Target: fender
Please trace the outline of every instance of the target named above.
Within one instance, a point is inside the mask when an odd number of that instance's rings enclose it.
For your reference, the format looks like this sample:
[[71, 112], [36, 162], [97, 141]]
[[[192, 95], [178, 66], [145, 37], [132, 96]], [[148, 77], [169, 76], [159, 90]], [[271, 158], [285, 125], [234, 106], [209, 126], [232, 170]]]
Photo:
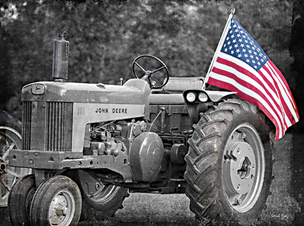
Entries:
[[[214, 103], [217, 103], [221, 101], [225, 98], [229, 96], [234, 95], [237, 93], [235, 92], [223, 91], [203, 90], [199, 89], [201, 90], [185, 90], [183, 93], [184, 100], [188, 110], [192, 123], [197, 123], [199, 119], [199, 114], [208, 110], [209, 107], [214, 106]], [[188, 97], [192, 95], [192, 100]]]
[[220, 101], [224, 98], [230, 95], [234, 95], [238, 92], [221, 91], [204, 90], [204, 91], [208, 96], [212, 102], [216, 103]]

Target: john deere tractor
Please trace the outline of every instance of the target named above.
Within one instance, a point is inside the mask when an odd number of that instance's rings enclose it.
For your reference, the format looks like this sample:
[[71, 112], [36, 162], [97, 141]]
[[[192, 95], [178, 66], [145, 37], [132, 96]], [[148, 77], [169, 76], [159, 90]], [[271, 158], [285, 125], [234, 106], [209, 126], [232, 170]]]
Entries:
[[166, 194], [185, 193], [190, 200], [190, 208], [199, 219], [207, 219], [220, 222], [229, 222], [244, 223], [253, 222], [264, 206], [269, 190], [272, 173], [272, 157], [268, 121], [260, 110], [254, 106], [237, 98], [234, 93], [225, 91], [210, 91], [203, 89], [203, 77], [170, 77], [168, 68], [165, 63], [155, 56], [147, 55], [138, 56], [133, 62], [132, 67], [134, 77], [119, 85], [93, 84], [67, 82], [69, 42], [61, 36], [54, 44], [53, 81], [45, 81], [32, 83], [23, 87], [22, 92], [23, 115], [22, 128], [23, 144], [21, 149], [11, 149], [7, 157], [10, 166], [14, 167], [31, 168], [33, 173], [18, 180], [10, 191], [9, 202], [9, 213], [13, 225], [76, 225], [80, 219], [103, 218], [114, 215], [130, 192], [138, 192]]

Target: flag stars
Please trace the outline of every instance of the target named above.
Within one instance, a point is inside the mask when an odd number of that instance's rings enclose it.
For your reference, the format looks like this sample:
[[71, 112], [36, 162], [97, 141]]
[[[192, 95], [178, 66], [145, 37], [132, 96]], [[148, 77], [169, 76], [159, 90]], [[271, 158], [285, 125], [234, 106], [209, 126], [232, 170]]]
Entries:
[[223, 46], [221, 51], [246, 63], [253, 68], [258, 70], [268, 59], [258, 45], [253, 39], [237, 22], [232, 19], [229, 31], [224, 41]]

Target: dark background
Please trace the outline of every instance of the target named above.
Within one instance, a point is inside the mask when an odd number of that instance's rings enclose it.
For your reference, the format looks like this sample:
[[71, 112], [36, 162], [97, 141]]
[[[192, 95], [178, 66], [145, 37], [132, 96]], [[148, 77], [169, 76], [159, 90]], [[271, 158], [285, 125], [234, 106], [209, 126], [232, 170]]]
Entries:
[[120, 0], [100, 0], [66, 1], [59, 0], [19, 1], [10, 0], [0, 4], [0, 74], [1, 78], [0, 93], [1, 97], [0, 108], [21, 117], [21, 109], [20, 94], [22, 86], [28, 83], [43, 80], [51, 80], [53, 41], [61, 32], [69, 30], [70, 51], [69, 64], [69, 81], [112, 84], [118, 84], [120, 78], [126, 79], [132, 77], [130, 67], [134, 58], [141, 54], [152, 54], [162, 59], [168, 66], [172, 76], [204, 76], [207, 70], [228, 17], [228, 13], [231, 8], [236, 8], [235, 17], [256, 40], [272, 60], [284, 74], [292, 90], [296, 89], [297, 74], [291, 73], [290, 65], [293, 61], [289, 49], [291, 38], [291, 26], [293, 22], [293, 13], [294, 3], [290, 0], [253, 0], [249, 1], [221, 0], [176, 1], [144, 0], [140, 1]]
[[[304, 21], [302, 0], [213, 0], [181, 1], [141, 0], [143, 1], [118, 0], [48, 1], [44, 0], [34, 1], [12, 1], [0, 1], [0, 109], [10, 112], [21, 118], [21, 103], [20, 96], [22, 87], [29, 83], [41, 80], [51, 80], [52, 67], [53, 41], [63, 31], [69, 30], [68, 39], [70, 43], [69, 70], [69, 81], [112, 84], [119, 84], [122, 77], [124, 81], [132, 77], [131, 64], [134, 58], [141, 54], [152, 54], [163, 60], [168, 66], [172, 76], [205, 76], [231, 8], [236, 8], [235, 18], [252, 36], [282, 72], [290, 86], [299, 109], [300, 117], [303, 117], [304, 73]], [[275, 170], [280, 176], [273, 183], [273, 193], [278, 193], [267, 200], [271, 212], [263, 212], [265, 219], [271, 218], [285, 224], [301, 225], [304, 220], [303, 212], [304, 206], [303, 176], [304, 146], [304, 125], [301, 121], [289, 129], [285, 138], [277, 143]], [[128, 208], [139, 215], [143, 211], [130, 202]], [[147, 199], [139, 197], [138, 202]]]

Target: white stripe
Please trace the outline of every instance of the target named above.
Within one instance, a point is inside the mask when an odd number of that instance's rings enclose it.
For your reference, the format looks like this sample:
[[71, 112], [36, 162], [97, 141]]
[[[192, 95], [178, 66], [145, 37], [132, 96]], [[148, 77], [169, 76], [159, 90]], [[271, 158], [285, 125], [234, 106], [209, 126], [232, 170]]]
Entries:
[[294, 103], [292, 99], [292, 97], [290, 97], [290, 94], [285, 86], [286, 85], [282, 82], [280, 76], [276, 73], [275, 69], [272, 68], [270, 64], [266, 63], [268, 64], [265, 65], [273, 70], [270, 70], [279, 81], [280, 79], [279, 83], [278, 81], [277, 83], [279, 87], [285, 102], [287, 105], [292, 115], [296, 122], [299, 120], [296, 113], [294, 109], [295, 107]]
[[[282, 106], [280, 100], [270, 87], [269, 86], [269, 90], [273, 93], [272, 97], [269, 96], [265, 90], [257, 81], [238, 71], [232, 67], [229, 66], [225, 64], [220, 64], [217, 60], [213, 67], [216, 67], [220, 69], [231, 73], [235, 75], [240, 79], [246, 82], [247, 83], [251, 84], [261, 91], [265, 96], [272, 106], [278, 116], [282, 122], [286, 122], [287, 125], [291, 124], [288, 118], [287, 117], [287, 121], [285, 120], [284, 119], [286, 114], [283, 107]], [[230, 55], [225, 54], [221, 54], [221, 57], [236, 64], [241, 67], [245, 68], [246, 70], [251, 69], [251, 73], [255, 76], [261, 79], [259, 81], [265, 83], [265, 85], [267, 85], [260, 75], [247, 64], [242, 61], [230, 56]], [[274, 102], [275, 101], [281, 106], [279, 110]]]
[[[213, 72], [212, 70], [209, 76], [215, 79], [232, 85], [247, 95], [250, 96], [255, 99], [263, 105], [269, 112], [273, 117], [277, 123], [278, 127], [279, 137], [280, 139], [282, 137], [282, 133], [286, 130], [284, 125], [282, 125], [276, 114], [273, 112], [272, 108], [268, 106], [267, 102], [256, 93], [249, 89], [241, 85], [234, 80], [226, 76], [221, 75]], [[283, 126], [284, 128], [284, 129], [282, 128]]]
[[285, 90], [280, 91], [283, 92], [285, 92], [288, 96], [291, 101], [292, 101], [292, 97], [291, 97], [289, 92], [281, 78], [282, 77], [278, 75], [275, 69], [275, 67], [274, 69], [268, 61], [266, 65], [266, 66], [268, 69], [269, 70], [272, 72], [273, 77], [277, 80], [276, 82], [281, 85], [281, 87]]
[[[286, 111], [282, 103], [282, 101], [280, 97], [279, 98], [279, 94], [277, 94], [277, 98], [278, 98], [277, 103], [279, 104], [280, 108], [281, 111], [285, 119], [287, 125], [289, 128], [292, 124], [289, 119], [287, 115]], [[263, 73], [265, 75], [270, 76], [270, 74], [268, 74], [268, 72], [262, 68], [260, 69], [261, 73]], [[274, 84], [275, 83], [277, 82], [273, 81], [273, 83], [272, 81], [274, 88], [276, 92], [277, 93], [281, 92], [278, 90], [277, 89], [275, 85]]]

